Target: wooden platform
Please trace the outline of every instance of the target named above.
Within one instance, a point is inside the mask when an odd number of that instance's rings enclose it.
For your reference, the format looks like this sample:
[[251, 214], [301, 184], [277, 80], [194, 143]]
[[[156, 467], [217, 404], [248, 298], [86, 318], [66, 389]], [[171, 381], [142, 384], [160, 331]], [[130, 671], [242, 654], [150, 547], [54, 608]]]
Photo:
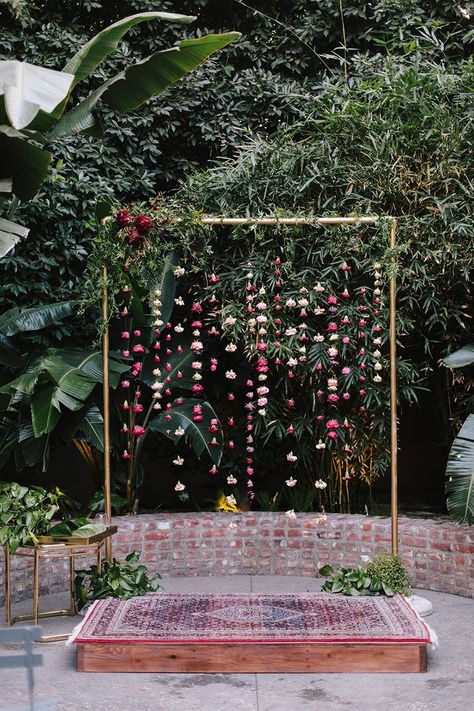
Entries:
[[337, 672], [342, 673], [413, 672], [425, 672], [427, 664], [426, 644], [412, 643], [292, 643], [182, 643], [176, 644], [158, 643], [77, 643], [77, 671], [88, 672], [152, 672], [249, 673]]

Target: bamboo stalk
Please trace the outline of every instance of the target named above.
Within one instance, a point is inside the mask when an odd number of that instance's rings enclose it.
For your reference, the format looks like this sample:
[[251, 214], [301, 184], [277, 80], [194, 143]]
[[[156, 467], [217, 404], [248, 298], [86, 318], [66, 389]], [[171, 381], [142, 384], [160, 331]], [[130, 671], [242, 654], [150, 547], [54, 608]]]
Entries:
[[[397, 425], [397, 380], [396, 357], [396, 276], [393, 270], [390, 279], [390, 313], [389, 336], [390, 366], [390, 395], [391, 459], [391, 547], [392, 555], [398, 555], [398, 448]], [[393, 218], [390, 234], [390, 247], [393, 251], [396, 246], [397, 221]], [[396, 256], [392, 251], [392, 268], [395, 269]]]

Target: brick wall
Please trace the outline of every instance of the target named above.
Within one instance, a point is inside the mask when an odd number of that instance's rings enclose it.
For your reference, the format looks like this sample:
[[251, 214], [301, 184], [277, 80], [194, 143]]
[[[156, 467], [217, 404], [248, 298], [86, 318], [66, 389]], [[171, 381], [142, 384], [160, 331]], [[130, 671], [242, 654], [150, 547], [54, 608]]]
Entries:
[[[319, 521], [316, 514], [298, 514], [295, 520], [288, 519], [284, 513], [249, 512], [240, 514], [202, 513], [141, 515], [136, 517], [117, 517], [114, 521], [120, 530], [114, 538], [114, 554], [121, 559], [132, 550], [142, 551], [142, 560], [151, 571], [176, 576], [250, 574], [316, 576], [320, 566], [328, 562], [334, 567], [357, 565], [377, 551], [390, 549], [390, 519], [357, 515], [329, 514], [326, 521]], [[451, 593], [474, 598], [474, 530], [466, 526], [458, 526], [446, 519], [415, 519], [401, 517], [400, 522], [400, 553], [412, 576], [416, 587]], [[66, 566], [60, 561], [44, 561], [41, 575], [42, 592], [66, 590]], [[16, 556], [12, 568], [13, 589], [16, 600], [26, 597], [31, 589], [30, 561]], [[3, 560], [0, 556], [0, 602], [2, 602], [4, 585]], [[85, 560], [80, 564], [85, 567], [89, 563]]]

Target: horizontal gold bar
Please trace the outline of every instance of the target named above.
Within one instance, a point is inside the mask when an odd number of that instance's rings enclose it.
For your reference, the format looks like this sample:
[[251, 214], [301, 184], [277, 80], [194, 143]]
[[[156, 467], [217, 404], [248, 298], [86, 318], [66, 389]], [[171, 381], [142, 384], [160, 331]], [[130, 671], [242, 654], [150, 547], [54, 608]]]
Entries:
[[322, 217], [316, 218], [304, 217], [260, 218], [256, 217], [242, 218], [230, 218], [204, 217], [199, 220], [202, 224], [215, 225], [313, 225], [338, 225], [347, 224], [351, 225], [366, 224], [375, 224], [379, 218], [375, 217], [362, 217]]

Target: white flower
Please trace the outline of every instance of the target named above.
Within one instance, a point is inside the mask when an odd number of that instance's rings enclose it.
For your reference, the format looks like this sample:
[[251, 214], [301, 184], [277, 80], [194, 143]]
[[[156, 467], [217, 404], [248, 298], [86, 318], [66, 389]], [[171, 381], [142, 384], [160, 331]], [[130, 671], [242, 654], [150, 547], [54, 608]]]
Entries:
[[308, 325], [305, 323], [301, 323], [298, 328], [303, 331], [308, 329]]
[[320, 293], [324, 292], [324, 286], [323, 288], [319, 281], [313, 288], [316, 292]]
[[250, 280], [251, 279], [252, 279], [254, 275], [253, 272], [249, 271], [246, 276], [246, 278]]
[[237, 480], [233, 475], [229, 475], [227, 478], [227, 482], [230, 486], [231, 485], [237, 484]]
[[294, 487], [297, 483], [297, 479], [294, 479], [291, 475], [290, 478], [285, 481], [286, 485], [290, 488]]
[[375, 290], [374, 288], [373, 294], [377, 296], [378, 296], [382, 293], [381, 292], [380, 288], [376, 288]]
[[235, 352], [237, 349], [237, 345], [234, 343], [230, 343], [226, 345], [225, 350], [227, 352]]
[[231, 506], [235, 506], [237, 502], [236, 501], [235, 497], [232, 495], [228, 495], [230, 496], [226, 496], [226, 500], [227, 504]]
[[191, 366], [193, 370], [198, 370], [202, 368], [202, 362], [198, 361], [194, 361]]
[[326, 448], [326, 444], [320, 439], [316, 445], [315, 444], [316, 449], [324, 449]]
[[377, 262], [378, 263], [374, 263], [373, 266], [374, 270], [378, 270], [382, 268], [381, 264]]
[[375, 358], [380, 358], [382, 354], [381, 353], [378, 349], [374, 351], [373, 356]]
[[231, 522], [228, 526], [229, 529], [236, 529], [238, 527], [237, 523], [233, 522]]
[[183, 484], [178, 480], [174, 488], [176, 492], [181, 492], [185, 490], [185, 485]]
[[235, 324], [237, 320], [236, 318], [232, 316], [227, 316], [229, 317], [226, 317], [223, 323], [223, 325], [229, 325], [231, 326]]
[[152, 396], [153, 399], [162, 399], [162, 395], [160, 391], [155, 391]]
[[286, 513], [285, 514], [287, 518], [292, 519], [296, 519], [296, 515], [294, 510], [293, 509], [286, 511]]
[[377, 346], [381, 345], [382, 343], [382, 339], [380, 338], [374, 338], [373, 340], [373, 344]]
[[161, 370], [159, 368], [155, 368], [152, 372], [153, 372], [153, 375], [157, 377], [161, 376]]
[[299, 293], [304, 294], [308, 293], [308, 289], [304, 286], [299, 289]]
[[157, 391], [159, 391], [163, 389], [164, 385], [165, 384], [157, 381], [152, 384], [152, 390]]
[[302, 299], [298, 299], [298, 305], [304, 308], [304, 307], [308, 306], [309, 302], [308, 299], [304, 298], [300, 298]]
[[373, 381], [377, 383], [383, 382], [382, 381], [382, 377], [378, 375], [376, 375], [373, 377]]
[[184, 330], [184, 328], [180, 323], [174, 327], [174, 331], [177, 333], [182, 333]]
[[153, 409], [157, 410], [161, 410], [161, 404], [157, 402], [153, 404]]
[[233, 370], [229, 370], [225, 372], [225, 376], [228, 380], [229, 379], [233, 380], [237, 378], [237, 375]]
[[285, 330], [285, 335], [288, 336], [292, 336], [296, 335], [297, 331], [298, 330], [294, 327], [290, 327]]
[[[180, 296], [176, 298], [175, 299], [175, 304], [179, 306], [183, 306], [185, 302], [181, 296]], [[154, 302], [155, 304], [160, 306], [162, 304]]]
[[263, 314], [259, 314], [255, 319], [257, 323], [262, 324], [267, 322], [268, 321], [267, 316], [266, 316]]
[[182, 466], [184, 463], [184, 458], [183, 458], [178, 455], [174, 461], [173, 459], [173, 464], [175, 464], [177, 466]]
[[297, 456], [292, 453], [294, 452], [289, 452], [286, 456], [288, 462], [293, 462], [297, 461]]
[[160, 297], [161, 295], [161, 290], [157, 288], [154, 292], [155, 296]]
[[336, 348], [330, 347], [327, 352], [330, 357], [334, 357], [338, 355], [338, 351]]
[[316, 307], [313, 311], [314, 314], [318, 316], [321, 315], [323, 315], [325, 312], [325, 308], [320, 307]]
[[334, 333], [330, 335], [329, 340], [331, 342], [337, 341], [339, 339], [339, 335]]
[[320, 342], [324, 342], [325, 339], [324, 336], [318, 333], [316, 336], [314, 336], [313, 340], [318, 343]]
[[317, 524], [320, 523], [327, 521], [327, 516], [326, 514], [322, 514], [317, 517], [316, 517], [315, 521]]
[[198, 381], [202, 380], [203, 376], [198, 372], [195, 372], [192, 377], [192, 378], [194, 381]]
[[318, 489], [324, 489], [327, 487], [327, 483], [321, 479], [317, 480], [316, 479], [314, 486]]
[[258, 376], [258, 380], [262, 382], [267, 380], [267, 375], [263, 373], [260, 373]]
[[178, 266], [174, 268], [173, 272], [176, 277], [180, 277], [184, 275], [186, 273], [184, 268]]
[[158, 326], [158, 327], [162, 326], [164, 322], [160, 319], [156, 319], [154, 322], [154, 326]]
[[250, 328], [254, 328], [256, 326], [256, 322], [257, 323], [255, 318], [252, 318], [248, 320], [248, 325]]
[[286, 301], [285, 306], [289, 307], [293, 307], [296, 306], [296, 301], [293, 299], [291, 298]]
[[193, 331], [192, 334], [195, 338], [198, 338], [200, 335], [200, 331], [201, 330], [197, 329]]
[[259, 290], [259, 292], [258, 292], [260, 296], [262, 296], [266, 294], [266, 289], [262, 286]]
[[[157, 307], [161, 307], [162, 306], [162, 302], [158, 299], [154, 299], [156, 300], [153, 300], [153, 306]], [[179, 298], [181, 298], [180, 296]]]
[[269, 388], [265, 386], [262, 386], [257, 388], [257, 394], [261, 396], [265, 395], [269, 393]]
[[264, 302], [259, 302], [256, 307], [260, 310], [265, 310], [267, 308], [267, 304]]
[[379, 371], [383, 369], [383, 367], [381, 363], [380, 362], [376, 362], [374, 365], [374, 369], [377, 371]]
[[288, 365], [288, 366], [292, 367], [297, 366], [298, 362], [298, 361], [296, 358], [290, 357], [287, 363]]
[[174, 435], [177, 436], [181, 436], [185, 434], [185, 430], [180, 426], [175, 430]]
[[264, 329], [263, 327], [258, 330], [259, 335], [266, 335], [267, 333], [266, 329]]
[[257, 411], [259, 416], [265, 417], [266, 415], [266, 409], [262, 408]]
[[191, 350], [193, 350], [195, 352], [199, 352], [203, 350], [203, 346], [202, 342], [198, 341], [193, 341], [191, 344]]

